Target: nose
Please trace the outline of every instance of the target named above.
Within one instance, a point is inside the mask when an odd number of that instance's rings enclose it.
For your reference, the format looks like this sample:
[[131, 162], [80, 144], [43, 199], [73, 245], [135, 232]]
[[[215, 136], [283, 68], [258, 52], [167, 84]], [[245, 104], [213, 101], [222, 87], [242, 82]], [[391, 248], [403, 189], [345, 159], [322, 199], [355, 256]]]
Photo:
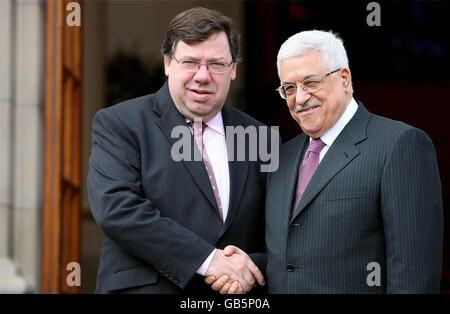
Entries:
[[194, 77], [194, 80], [197, 82], [202, 83], [206, 83], [210, 81], [211, 80], [211, 76], [210, 73], [205, 64], [202, 64], [196, 73]]
[[299, 105], [302, 105], [311, 98], [311, 94], [306, 92], [305, 91], [301, 85], [302, 84], [298, 84], [296, 90], [295, 103]]

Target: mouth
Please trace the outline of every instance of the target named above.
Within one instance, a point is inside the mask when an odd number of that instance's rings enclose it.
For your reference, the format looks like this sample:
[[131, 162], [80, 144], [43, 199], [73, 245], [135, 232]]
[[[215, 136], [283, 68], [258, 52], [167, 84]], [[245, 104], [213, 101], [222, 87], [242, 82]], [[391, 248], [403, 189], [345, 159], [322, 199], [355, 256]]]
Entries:
[[208, 90], [194, 89], [188, 89], [191, 91], [198, 94], [212, 94], [212, 92]]
[[322, 106], [320, 105], [312, 105], [303, 107], [299, 105], [297, 105], [294, 110], [296, 114], [297, 113], [304, 113], [312, 111]]
[[194, 100], [199, 101], [204, 101], [208, 99], [213, 93], [212, 91], [203, 89], [188, 89]]

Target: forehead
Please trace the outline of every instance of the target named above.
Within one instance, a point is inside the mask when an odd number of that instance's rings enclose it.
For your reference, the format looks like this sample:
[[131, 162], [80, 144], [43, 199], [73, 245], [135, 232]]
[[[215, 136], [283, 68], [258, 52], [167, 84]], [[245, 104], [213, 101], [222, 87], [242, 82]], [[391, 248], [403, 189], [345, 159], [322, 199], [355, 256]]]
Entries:
[[291, 81], [302, 80], [310, 76], [315, 75], [322, 75], [329, 70], [323, 65], [321, 54], [317, 51], [313, 51], [303, 55], [299, 56], [290, 57], [285, 59], [281, 62], [280, 69], [280, 75], [283, 82], [287, 81]]
[[202, 59], [224, 59], [228, 60], [231, 59], [231, 55], [230, 48], [226, 34], [223, 32], [213, 34], [204, 41], [195, 43], [186, 43], [180, 40], [176, 46], [175, 53], [177, 58], [189, 57], [193, 58]]

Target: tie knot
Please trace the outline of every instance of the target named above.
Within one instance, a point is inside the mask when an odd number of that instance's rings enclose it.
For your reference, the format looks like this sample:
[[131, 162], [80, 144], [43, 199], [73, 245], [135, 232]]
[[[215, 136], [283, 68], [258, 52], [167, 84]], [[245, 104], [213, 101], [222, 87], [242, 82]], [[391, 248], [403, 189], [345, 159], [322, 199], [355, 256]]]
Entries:
[[[192, 121], [190, 121], [188, 122], [189, 126], [190, 126], [195, 130], [200, 130], [200, 123], [195, 123]], [[206, 123], [204, 122], [201, 123], [202, 128], [201, 129], [201, 130], [202, 135], [204, 131], [207, 127]]]
[[313, 139], [310, 143], [308, 148], [308, 152], [311, 152], [320, 153], [322, 149], [323, 149], [326, 144], [319, 138], [317, 139]]

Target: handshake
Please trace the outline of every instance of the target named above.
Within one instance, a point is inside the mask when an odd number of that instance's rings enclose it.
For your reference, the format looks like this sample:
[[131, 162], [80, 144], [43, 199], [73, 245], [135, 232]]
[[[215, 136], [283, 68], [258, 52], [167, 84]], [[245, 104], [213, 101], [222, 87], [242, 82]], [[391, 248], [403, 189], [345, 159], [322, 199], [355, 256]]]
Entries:
[[205, 281], [213, 290], [218, 291], [222, 294], [241, 294], [249, 292], [257, 283], [263, 287], [265, 284], [264, 277], [259, 269], [244, 251], [235, 246], [229, 245], [223, 250], [217, 250], [210, 265], [205, 274]]

